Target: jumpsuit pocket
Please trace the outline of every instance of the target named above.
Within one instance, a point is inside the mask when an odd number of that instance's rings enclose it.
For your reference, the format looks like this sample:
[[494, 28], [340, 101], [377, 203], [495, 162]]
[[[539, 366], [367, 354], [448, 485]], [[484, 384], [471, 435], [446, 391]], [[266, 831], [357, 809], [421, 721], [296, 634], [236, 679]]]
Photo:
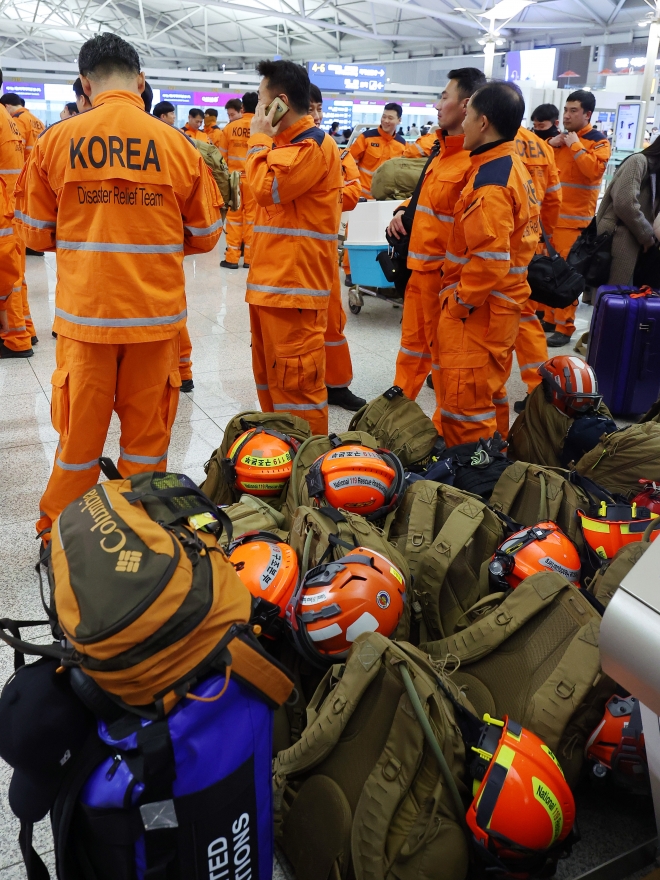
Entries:
[[463, 214], [461, 220], [465, 241], [469, 251], [473, 251], [477, 250], [482, 246], [496, 239], [496, 235], [492, 228], [487, 215], [483, 208], [483, 197], [477, 197], [475, 201], [469, 204]]
[[489, 354], [482, 342], [488, 331], [488, 310], [481, 308], [472, 313], [465, 321], [452, 320], [448, 314], [439, 326], [449, 337], [440, 348], [439, 357], [443, 390], [443, 404], [451, 413], [472, 410], [482, 405], [484, 397], [488, 395], [488, 376]]
[[69, 425], [70, 400], [69, 383], [69, 371], [56, 368], [52, 376], [51, 383], [52, 387], [51, 410], [51, 420], [53, 427], [58, 433], [62, 441], [68, 435]]
[[170, 372], [166, 389], [166, 402], [165, 406], [166, 420], [166, 428], [169, 434], [173, 426], [177, 411], [179, 398], [179, 390], [182, 383], [179, 371], [177, 370]]
[[325, 351], [323, 347], [307, 351], [301, 352], [301, 343], [288, 343], [275, 346], [277, 386], [285, 391], [309, 391], [316, 390], [324, 384], [325, 362]]

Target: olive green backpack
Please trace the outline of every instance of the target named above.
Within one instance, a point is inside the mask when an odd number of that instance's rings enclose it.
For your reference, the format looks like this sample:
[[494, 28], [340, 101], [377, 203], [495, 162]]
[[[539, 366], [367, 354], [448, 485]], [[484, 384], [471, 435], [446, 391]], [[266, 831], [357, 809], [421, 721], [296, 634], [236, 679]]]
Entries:
[[603, 563], [587, 586], [590, 591], [602, 606], [607, 606], [620, 586], [622, 581], [651, 545], [651, 532], [660, 525], [660, 520], [653, 520], [646, 529], [642, 541], [631, 543], [620, 548], [611, 560]]
[[[231, 505], [240, 499], [241, 491], [233, 488], [228, 484], [222, 462], [227, 457], [229, 450], [236, 439], [249, 428], [261, 426], [265, 429], [288, 435], [300, 443], [307, 439], [311, 434], [308, 423], [304, 420], [288, 413], [268, 413], [247, 411], [240, 413], [231, 419], [225, 429], [221, 446], [215, 450], [204, 466], [206, 478], [200, 487], [208, 497], [218, 505]], [[288, 486], [285, 487], [278, 497], [268, 498], [268, 504], [279, 510], [284, 503]]]
[[220, 191], [225, 207], [235, 211], [239, 210], [241, 205], [240, 184], [240, 172], [230, 172], [226, 163], [219, 149], [214, 145], [196, 139], [191, 141], [201, 155], [211, 173]]
[[231, 531], [226, 525], [218, 542], [225, 547], [232, 541], [251, 531], [265, 531], [276, 535], [285, 541], [289, 532], [286, 528], [284, 514], [267, 504], [263, 499], [245, 494], [240, 496], [239, 501], [229, 506], [222, 508], [222, 512], [226, 515], [231, 524]]
[[425, 465], [433, 454], [439, 454], [444, 450], [445, 446], [432, 421], [415, 401], [409, 399], [398, 386], [394, 386], [364, 406], [353, 417], [349, 425], [349, 431], [365, 431], [375, 438], [380, 446], [392, 452], [398, 457], [405, 468]]
[[428, 161], [428, 157], [424, 156], [419, 158], [412, 158], [396, 157], [388, 160], [381, 164], [374, 173], [371, 182], [371, 193], [373, 198], [377, 200], [401, 200], [410, 198], [414, 191]]
[[464, 780], [465, 749], [452, 706], [438, 683], [438, 672], [424, 655], [407, 643], [395, 643], [373, 632], [358, 637], [344, 665], [331, 667], [307, 708], [307, 725], [299, 742], [278, 754], [274, 762], [275, 837], [293, 866], [298, 880], [465, 880], [468, 868], [468, 839], [463, 830], [468, 793]]
[[585, 742], [602, 718], [606, 702], [616, 690], [616, 684], [601, 671], [598, 643], [601, 617], [580, 591], [561, 575], [553, 572], [542, 572], [527, 578], [496, 607], [456, 634], [445, 639], [420, 645], [434, 659], [455, 667], [451, 680], [464, 692], [481, 717], [485, 712], [500, 719], [505, 713], [538, 735], [556, 755], [571, 786], [577, 782], [584, 755]]
[[577, 472], [596, 482], [612, 493], [618, 493], [631, 497], [640, 491], [639, 481], [643, 479], [660, 482], [660, 424], [654, 421], [649, 421], [643, 424], [633, 425], [608, 435], [589, 452], [580, 459], [576, 466]]
[[488, 579], [485, 565], [504, 538], [504, 524], [481, 498], [453, 487], [420, 479], [407, 488], [388, 531], [388, 539], [407, 558], [414, 581], [414, 597], [413, 612], [420, 629], [420, 640], [426, 641], [451, 635], [464, 612], [488, 593]]

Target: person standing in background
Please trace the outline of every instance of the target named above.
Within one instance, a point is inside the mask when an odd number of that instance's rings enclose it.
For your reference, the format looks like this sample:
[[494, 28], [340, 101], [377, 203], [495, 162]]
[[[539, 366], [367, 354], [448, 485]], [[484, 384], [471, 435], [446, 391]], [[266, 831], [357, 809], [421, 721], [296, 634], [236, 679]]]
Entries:
[[80, 77], [79, 77], [73, 82], [72, 89], [76, 97], [76, 104], [79, 113], [87, 112], [92, 109], [92, 104], [88, 97], [84, 92]]
[[188, 121], [181, 130], [189, 137], [194, 140], [201, 140], [206, 143], [212, 143], [202, 129], [204, 121], [204, 114], [202, 110], [198, 108], [192, 108], [189, 112]]
[[230, 123], [240, 119], [244, 112], [244, 108], [241, 99], [235, 98], [227, 101], [225, 108], [228, 118], [228, 123]]
[[166, 101], [158, 102], [153, 109], [153, 115], [169, 125], [174, 126], [176, 122], [176, 110], [173, 104]]
[[218, 111], [214, 108], [205, 108], [204, 125], [204, 132], [213, 144], [217, 147], [219, 147], [219, 143], [221, 128], [217, 125]]
[[561, 133], [558, 127], [559, 119], [559, 110], [554, 104], [547, 103], [539, 105], [535, 108], [531, 116], [533, 131], [539, 138], [546, 141]]

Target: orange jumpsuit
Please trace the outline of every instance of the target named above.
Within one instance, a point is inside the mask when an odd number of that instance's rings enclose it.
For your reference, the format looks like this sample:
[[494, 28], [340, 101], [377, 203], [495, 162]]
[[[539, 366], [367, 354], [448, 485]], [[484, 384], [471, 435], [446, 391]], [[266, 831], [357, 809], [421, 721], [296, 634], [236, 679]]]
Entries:
[[216, 124], [209, 126], [205, 126], [203, 130], [209, 139], [216, 147], [220, 148], [220, 136], [222, 129]]
[[[554, 150], [533, 132], [521, 127], [515, 139], [516, 151], [526, 167], [531, 177], [537, 200], [541, 204], [540, 214], [542, 224], [548, 238], [552, 238], [558, 219], [562, 201], [560, 184], [554, 156]], [[523, 306], [515, 349], [521, 376], [530, 394], [542, 381], [537, 368], [549, 358], [546, 337], [536, 313], [536, 305], [531, 299]], [[544, 249], [543, 241], [536, 250]]]
[[435, 130], [419, 137], [414, 143], [407, 143], [403, 153], [403, 158], [421, 158], [429, 156], [436, 140], [438, 140], [441, 134], [439, 130]]
[[204, 129], [196, 129], [191, 127], [187, 122], [181, 130], [181, 131], [189, 137], [194, 140], [200, 140], [206, 143], [212, 143], [211, 138], [205, 133]]
[[[5, 181], [0, 176], [0, 316], [8, 322], [8, 308], [10, 301], [17, 295], [17, 280], [20, 269], [20, 251], [17, 245], [13, 224], [14, 209], [13, 204], [13, 197], [9, 192]], [[0, 319], [0, 327], [4, 321]]]
[[[328, 308], [327, 321], [325, 336], [326, 360], [326, 387], [337, 388], [349, 387], [353, 378], [352, 363], [348, 342], [344, 334], [346, 318], [341, 299], [341, 289], [338, 264], [335, 258], [335, 269]], [[353, 210], [361, 195], [361, 186], [359, 173], [355, 162], [348, 149], [344, 148], [339, 151], [343, 177], [342, 212]]]
[[38, 530], [48, 529], [61, 510], [97, 481], [101, 456], [113, 408], [121, 420], [119, 470], [126, 475], [149, 470], [166, 470], [168, 446], [181, 383], [178, 367], [179, 337], [186, 315], [183, 255], [211, 251], [221, 234], [220, 194], [200, 154], [179, 131], [146, 114], [141, 96], [125, 91], [107, 91], [94, 98], [93, 110], [51, 127], [40, 138], [16, 185], [16, 226], [28, 247], [56, 251], [58, 268], [54, 328], [58, 335], [51, 407], [52, 423], [60, 437], [52, 474], [42, 499]]
[[[506, 382], [509, 376], [522, 307], [528, 298], [527, 267], [536, 249], [539, 236], [539, 207], [528, 172], [516, 152], [514, 141], [486, 145], [471, 153], [472, 173], [457, 202], [443, 268], [443, 285], [438, 333], [440, 364], [442, 433], [448, 446], [490, 437], [509, 414], [506, 398]], [[496, 420], [496, 409], [502, 411], [502, 417]]]
[[[440, 391], [437, 331], [440, 310], [439, 293], [442, 286], [441, 270], [454, 220], [454, 209], [461, 192], [472, 172], [472, 164], [468, 152], [463, 149], [464, 135], [446, 136], [440, 134], [440, 154], [427, 169], [414, 217], [406, 266], [413, 271], [407, 285], [404, 299], [400, 348], [397, 357], [394, 384], [399, 385], [410, 399], [416, 399], [431, 366], [438, 407], [440, 403]], [[438, 411], [436, 428], [441, 429]]]
[[251, 261], [251, 246], [255, 221], [256, 203], [245, 177], [245, 165], [253, 113], [244, 113], [242, 117], [227, 124], [220, 132], [217, 145], [227, 163], [230, 172], [237, 171], [241, 174], [241, 206], [238, 211], [229, 210], [225, 221], [227, 245], [225, 260], [230, 263], [239, 263], [242, 245], [244, 266], [249, 266]]
[[286, 411], [307, 419], [314, 434], [328, 434], [327, 392], [325, 385], [325, 334], [330, 296], [336, 271], [338, 232], [342, 207], [343, 178], [339, 152], [333, 139], [315, 126], [311, 116], [306, 115], [273, 139], [261, 133], [250, 136], [245, 166], [247, 182], [258, 204], [253, 243], [254, 258], [248, 275], [246, 299], [250, 307], [253, 371], [262, 411]]
[[[7, 312], [8, 331], [0, 330], [0, 336], [6, 347], [16, 351], [28, 351], [31, 347], [31, 334], [27, 328], [25, 316], [28, 312], [23, 307], [21, 284], [23, 273], [22, 266], [24, 262], [24, 245], [17, 235], [6, 236], [16, 249], [15, 265], [16, 273], [10, 292], [3, 291], [0, 303], [0, 309]], [[4, 106], [0, 116], [0, 176], [5, 186], [11, 209], [13, 214], [15, 185], [24, 163], [24, 139], [21, 134], [22, 128], [16, 123]], [[9, 265], [14, 266], [14, 262], [10, 261]]]
[[[553, 238], [553, 246], [565, 258], [582, 229], [589, 225], [595, 214], [601, 183], [612, 150], [606, 136], [589, 125], [577, 132], [579, 141], [571, 146], [564, 145], [555, 149], [555, 157], [561, 183], [562, 207]], [[545, 320], [556, 325], [556, 330], [570, 337], [575, 331], [574, 317], [578, 302], [564, 309], [545, 309]]]

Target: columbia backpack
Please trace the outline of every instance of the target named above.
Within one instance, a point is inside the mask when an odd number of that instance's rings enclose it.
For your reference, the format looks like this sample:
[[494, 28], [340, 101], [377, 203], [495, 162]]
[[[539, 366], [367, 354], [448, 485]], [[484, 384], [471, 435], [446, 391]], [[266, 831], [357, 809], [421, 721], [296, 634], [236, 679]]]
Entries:
[[576, 467], [577, 472], [604, 487], [610, 492], [631, 497], [639, 493], [639, 481], [643, 479], [660, 482], [660, 424], [654, 421], [649, 421], [643, 424], [632, 425], [607, 435], [589, 452], [578, 461]]
[[585, 741], [602, 718], [606, 702], [616, 690], [616, 685], [601, 670], [598, 642], [601, 617], [582, 593], [560, 574], [543, 571], [527, 578], [498, 605], [461, 631], [445, 639], [420, 645], [432, 658], [456, 669], [449, 677], [466, 695], [480, 716], [487, 712], [493, 717], [508, 715], [539, 736], [557, 756], [570, 784], [575, 786], [583, 760]]
[[[299, 742], [279, 753], [274, 763], [276, 838], [295, 870], [297, 880], [353, 877], [357, 880], [465, 880], [468, 868], [468, 839], [463, 830], [467, 789], [464, 780], [465, 749], [452, 706], [440, 684], [441, 676], [424, 655], [407, 643], [395, 643], [374, 632], [359, 636], [343, 666], [330, 668], [307, 708], [307, 725]], [[445, 761], [440, 765], [436, 753], [439, 748]]]
[[[288, 413], [267, 413], [247, 411], [240, 413], [229, 421], [225, 429], [221, 445], [212, 455], [204, 467], [207, 476], [201, 487], [203, 492], [218, 505], [230, 505], [239, 500], [241, 492], [230, 485], [227, 478], [227, 469], [225, 463], [228, 458], [229, 451], [237, 438], [243, 433], [253, 427], [259, 427], [286, 435], [300, 443], [310, 437], [310, 429], [306, 421]], [[286, 496], [286, 488], [279, 497], [269, 499], [270, 506], [280, 509]]]
[[441, 457], [445, 446], [432, 421], [415, 401], [408, 399], [399, 386], [394, 386], [365, 405], [353, 416], [349, 425], [349, 431], [364, 431], [377, 440], [379, 445], [391, 451], [398, 457], [405, 468], [419, 468], [427, 464], [431, 456]]

